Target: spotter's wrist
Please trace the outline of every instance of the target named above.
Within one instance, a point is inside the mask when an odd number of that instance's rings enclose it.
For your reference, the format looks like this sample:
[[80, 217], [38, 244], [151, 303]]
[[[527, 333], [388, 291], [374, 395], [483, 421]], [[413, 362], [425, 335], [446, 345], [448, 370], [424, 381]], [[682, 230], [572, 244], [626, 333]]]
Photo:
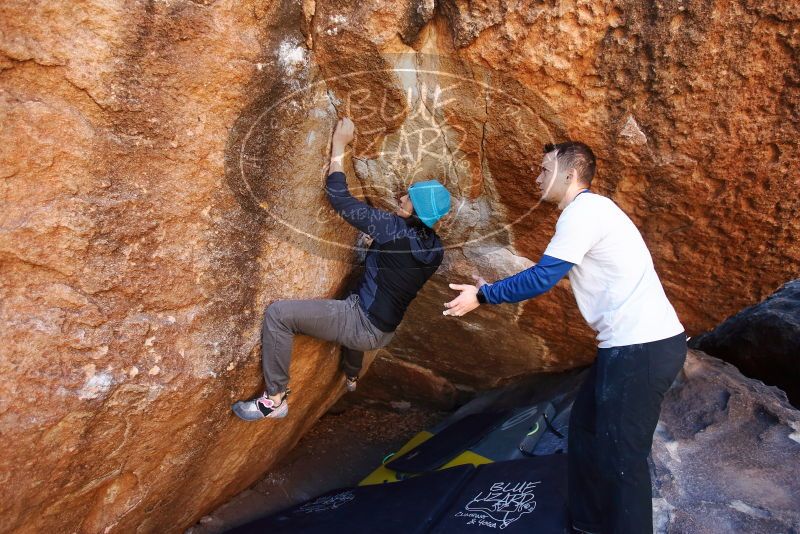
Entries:
[[477, 292], [476, 295], [477, 300], [479, 304], [486, 304], [487, 302], [485, 295], [483, 291], [483, 286], [482, 286], [480, 287], [479, 287]]

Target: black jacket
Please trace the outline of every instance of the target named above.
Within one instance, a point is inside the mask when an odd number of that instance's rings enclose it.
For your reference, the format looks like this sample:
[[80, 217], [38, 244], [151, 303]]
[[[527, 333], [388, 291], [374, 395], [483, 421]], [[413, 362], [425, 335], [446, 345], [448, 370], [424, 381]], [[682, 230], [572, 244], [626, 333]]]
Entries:
[[407, 308], [419, 290], [438, 268], [443, 259], [443, 247], [439, 238], [431, 228], [421, 229], [409, 224], [407, 220], [395, 214], [375, 208], [353, 197], [348, 190], [345, 173], [335, 172], [327, 176], [326, 191], [330, 202], [336, 212], [352, 225], [373, 238], [365, 259], [365, 273], [353, 291], [359, 295], [361, 305], [372, 323], [384, 332], [393, 332], [400, 323]]

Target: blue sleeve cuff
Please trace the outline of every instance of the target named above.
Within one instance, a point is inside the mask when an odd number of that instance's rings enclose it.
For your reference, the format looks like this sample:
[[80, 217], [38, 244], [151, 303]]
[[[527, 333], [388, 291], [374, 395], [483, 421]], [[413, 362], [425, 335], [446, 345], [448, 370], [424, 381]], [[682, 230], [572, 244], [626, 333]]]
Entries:
[[519, 302], [538, 296], [551, 288], [562, 278], [567, 274], [574, 264], [551, 256], [543, 255], [540, 261], [532, 267], [514, 275], [494, 283], [484, 285], [479, 292], [483, 294], [487, 303], [494, 304]]
[[478, 289], [477, 296], [476, 294], [479, 304], [486, 304], [487, 302], [486, 297], [483, 291], [483, 287], [485, 287], [485, 285]]

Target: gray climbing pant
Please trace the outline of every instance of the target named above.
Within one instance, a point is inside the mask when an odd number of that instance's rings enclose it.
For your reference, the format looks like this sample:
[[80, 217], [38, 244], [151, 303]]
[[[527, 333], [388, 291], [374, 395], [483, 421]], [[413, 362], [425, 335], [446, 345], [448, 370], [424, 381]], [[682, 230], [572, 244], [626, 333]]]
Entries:
[[[283, 300], [272, 303], [266, 310], [262, 330], [262, 365], [268, 394], [273, 395], [285, 391], [289, 381], [289, 371], [294, 334], [304, 334], [323, 340], [337, 343], [350, 350], [343, 352], [353, 358], [359, 358], [356, 373], [361, 367], [360, 357], [364, 351], [372, 350], [388, 345], [395, 332], [384, 332], [372, 324], [362, 309], [357, 294], [353, 294], [343, 300], [316, 299], [312, 300]], [[350, 368], [355, 366], [351, 361]]]

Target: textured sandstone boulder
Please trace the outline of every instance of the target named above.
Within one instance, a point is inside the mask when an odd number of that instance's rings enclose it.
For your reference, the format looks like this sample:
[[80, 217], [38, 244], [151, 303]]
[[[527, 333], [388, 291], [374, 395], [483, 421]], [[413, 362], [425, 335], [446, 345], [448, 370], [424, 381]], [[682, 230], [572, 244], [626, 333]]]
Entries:
[[89, 0], [73, 3], [6, 1], [0, 9], [0, 184], [0, 323], [4, 340], [0, 354], [0, 530], [105, 532], [176, 531], [259, 477], [323, 413], [341, 391], [336, 348], [301, 338], [294, 353], [292, 416], [282, 424], [244, 425], [230, 418], [228, 404], [260, 389], [258, 329], [264, 307], [275, 299], [332, 296], [340, 292], [351, 269], [355, 233], [329, 212], [321, 188], [330, 129], [337, 114], [353, 115], [360, 133], [348, 171], [353, 187], [381, 206], [412, 180], [439, 176], [456, 196], [457, 208], [441, 230], [449, 245], [447, 264], [415, 302], [390, 351], [400, 367], [431, 377], [440, 393], [487, 387], [529, 372], [568, 368], [591, 360], [592, 336], [582, 323], [565, 281], [549, 295], [525, 304], [486, 309], [460, 321], [438, 315], [453, 278], [466, 279], [473, 270], [495, 279], [539, 259], [558, 213], [535, 202], [530, 169], [543, 142], [575, 138], [589, 142], [601, 160], [597, 189], [616, 200], [641, 227], [670, 296], [690, 332], [704, 330], [798, 274], [798, 198], [796, 194], [799, 15], [796, 7], [763, 0], [723, 7], [677, 2], [583, 2], [555, 4], [445, 1], [340, 3], [246, 1], [129, 3]]
[[525, 373], [566, 369], [591, 360], [594, 343], [575, 306], [566, 281], [545, 296], [516, 306], [486, 307], [463, 319], [442, 318], [440, 305], [454, 295], [447, 282], [468, 280], [473, 271], [495, 279], [539, 258], [551, 236], [558, 211], [550, 205], [539, 205], [532, 182], [542, 143], [570, 138], [586, 141], [600, 158], [595, 189], [616, 201], [642, 230], [667, 293], [690, 334], [705, 330], [799, 273], [800, 201], [796, 189], [800, 53], [800, 13], [796, 7], [764, 2], [723, 9], [679, 2], [562, 2], [555, 4], [442, 1], [432, 11], [428, 3], [387, 6], [377, 1], [348, 6], [331, 3], [316, 5], [310, 25], [314, 53], [326, 75], [350, 73], [329, 87], [359, 126], [353, 169], [367, 195], [380, 205], [413, 180], [436, 177], [447, 183], [457, 200], [453, 213], [440, 229], [449, 249], [446, 263], [414, 303], [390, 350], [394, 357], [429, 368], [458, 388], [489, 387]]
[[430, 369], [399, 358], [394, 358], [387, 350], [378, 350], [368, 372], [358, 383], [357, 393], [352, 397], [354, 401], [380, 401], [385, 404], [396, 403], [412, 403], [419, 407], [449, 409], [467, 400], [466, 392], [457, 390], [451, 383]]
[[759, 379], [768, 384], [777, 386], [786, 392], [789, 399], [795, 406], [800, 405], [800, 369], [797, 361], [800, 356], [800, 280], [795, 280], [784, 285], [762, 302], [747, 308], [727, 319], [713, 330], [691, 339], [691, 346], [732, 363], [746, 375]]
[[757, 380], [746, 378], [732, 365], [697, 351], [689, 351], [686, 365], [665, 397], [659, 424], [655, 433], [653, 449], [655, 526], [657, 532], [673, 534], [690, 532], [699, 534], [725, 532], [795, 532], [800, 526], [800, 477], [798, 473], [798, 459], [800, 455], [800, 412], [790, 405], [784, 393]]
[[[5, 2], [0, 10], [0, 86], [2, 206], [0, 213], [0, 319], [3, 340], [0, 357], [0, 532], [170, 532], [194, 522], [206, 509], [254, 481], [310, 427], [342, 391], [336, 348], [305, 339], [298, 342], [294, 356], [292, 417], [281, 424], [246, 425], [230, 416], [230, 402], [260, 389], [258, 333], [264, 306], [276, 298], [334, 296], [350, 268], [350, 251], [336, 246], [355, 237], [341, 222], [321, 223], [306, 211], [326, 255], [312, 254], [291, 240], [292, 234], [259, 204], [268, 201], [275, 215], [325, 203], [321, 185], [333, 108], [310, 100], [293, 116], [261, 115], [271, 92], [310, 75], [302, 33], [296, 29], [301, 9], [266, 3], [53, 3]], [[281, 122], [281, 138], [264, 136], [273, 121]]]

